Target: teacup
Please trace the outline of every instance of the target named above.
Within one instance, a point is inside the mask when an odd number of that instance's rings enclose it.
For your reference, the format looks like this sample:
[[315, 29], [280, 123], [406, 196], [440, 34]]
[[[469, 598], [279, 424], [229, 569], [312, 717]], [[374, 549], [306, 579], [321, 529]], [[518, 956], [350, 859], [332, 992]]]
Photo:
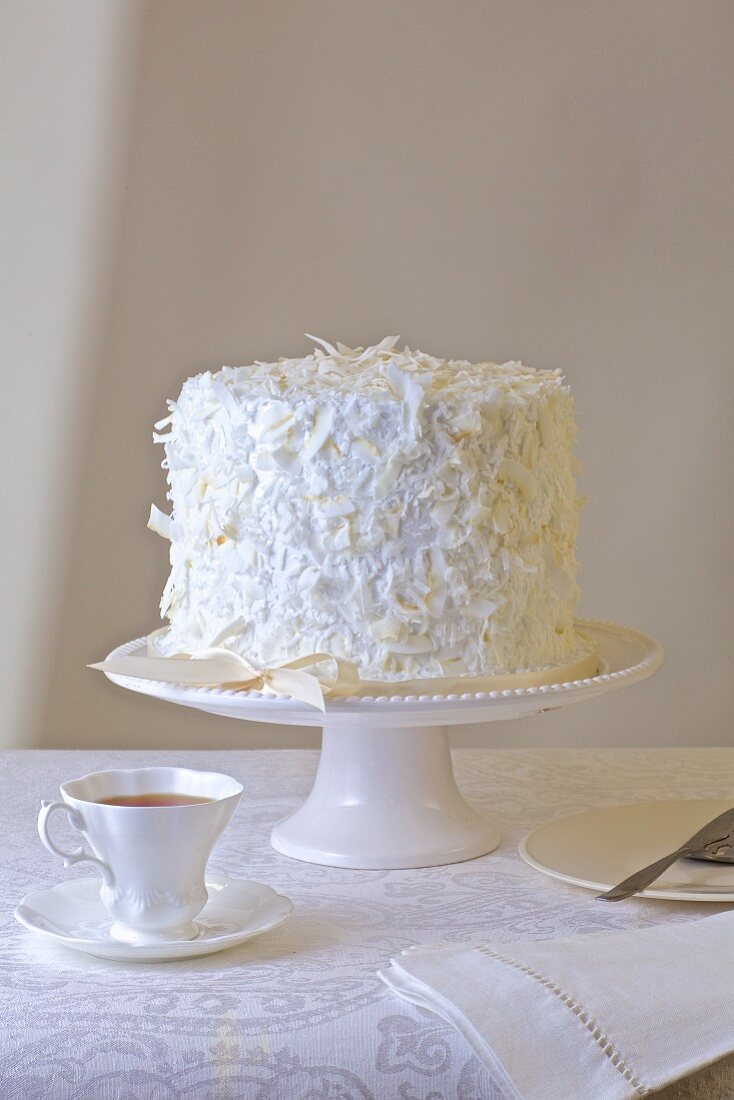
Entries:
[[[113, 921], [109, 934], [118, 941], [138, 945], [166, 940], [194, 939], [199, 931], [193, 922], [208, 900], [204, 872], [212, 848], [234, 813], [243, 791], [241, 784], [227, 775], [170, 766], [95, 772], [60, 785], [62, 801], [43, 801], [38, 821], [39, 836], [48, 850], [62, 859], [65, 867], [84, 860], [97, 864], [102, 872], [101, 900]], [[49, 816], [62, 809], [90, 845], [66, 852], [48, 836]], [[161, 795], [169, 797], [168, 805], [141, 805], [119, 804], [132, 801], [160, 800]], [[202, 801], [171, 804], [174, 795]], [[120, 800], [117, 804], [104, 803], [106, 799]]]

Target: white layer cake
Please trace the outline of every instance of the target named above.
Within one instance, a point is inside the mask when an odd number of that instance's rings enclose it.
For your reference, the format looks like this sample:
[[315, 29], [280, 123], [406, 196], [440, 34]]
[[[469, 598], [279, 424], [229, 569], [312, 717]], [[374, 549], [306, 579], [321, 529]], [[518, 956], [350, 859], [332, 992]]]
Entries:
[[447, 361], [403, 348], [391, 337], [368, 349], [323, 344], [310, 356], [207, 372], [187, 380], [155, 439], [164, 444], [172, 518], [154, 508], [150, 526], [171, 538], [171, 573], [160, 607], [171, 626], [158, 648], [167, 655], [221, 643], [262, 665], [309, 653], [326, 652], [353, 659], [363, 678], [378, 680], [485, 676], [572, 663], [588, 648], [572, 627], [578, 594], [574, 553], [579, 509], [573, 448], [576, 429], [572, 396], [558, 371], [536, 371], [517, 363]]

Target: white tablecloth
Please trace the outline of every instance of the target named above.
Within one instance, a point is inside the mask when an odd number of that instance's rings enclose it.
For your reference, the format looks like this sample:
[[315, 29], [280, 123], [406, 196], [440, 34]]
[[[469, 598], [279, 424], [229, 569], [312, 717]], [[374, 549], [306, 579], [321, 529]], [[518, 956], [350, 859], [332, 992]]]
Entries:
[[[524, 865], [517, 854], [518, 840], [537, 823], [594, 806], [644, 798], [734, 796], [734, 749], [699, 750], [504, 751], [462, 750], [455, 754], [459, 779], [467, 796], [499, 814], [506, 826], [502, 848], [484, 858], [448, 867], [411, 871], [348, 871], [296, 863], [272, 851], [267, 840], [271, 824], [295, 807], [308, 790], [318, 757], [313, 751], [157, 752], [25, 751], [2, 754], [0, 786], [2, 986], [0, 1010], [0, 1100], [368, 1100], [499, 1100], [502, 1095], [459, 1036], [434, 1017], [392, 998], [374, 972], [408, 945], [539, 937], [692, 920], [726, 906], [643, 901], [617, 906], [599, 905], [590, 893], [550, 880]], [[269, 883], [292, 898], [297, 911], [282, 927], [234, 950], [210, 958], [157, 965], [121, 964], [89, 959], [36, 939], [13, 921], [12, 908], [25, 892], [74, 874], [90, 874], [84, 865], [66, 872], [40, 845], [35, 825], [39, 799], [57, 797], [58, 782], [99, 768], [170, 763], [225, 771], [242, 780], [246, 792], [234, 820], [214, 852], [211, 870]], [[658, 1095], [705, 1100], [734, 1096], [734, 1061], [732, 1057]]]

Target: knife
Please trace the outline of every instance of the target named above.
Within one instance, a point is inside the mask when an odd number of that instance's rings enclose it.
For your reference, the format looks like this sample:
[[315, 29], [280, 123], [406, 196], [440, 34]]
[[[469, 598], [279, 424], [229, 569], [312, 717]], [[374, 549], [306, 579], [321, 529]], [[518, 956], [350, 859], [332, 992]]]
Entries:
[[722, 847], [734, 847], [734, 807], [713, 819], [676, 850], [636, 872], [606, 892], [598, 896], [597, 900], [614, 902], [624, 900], [642, 891], [665, 872], [674, 863], [683, 857], [715, 858]]

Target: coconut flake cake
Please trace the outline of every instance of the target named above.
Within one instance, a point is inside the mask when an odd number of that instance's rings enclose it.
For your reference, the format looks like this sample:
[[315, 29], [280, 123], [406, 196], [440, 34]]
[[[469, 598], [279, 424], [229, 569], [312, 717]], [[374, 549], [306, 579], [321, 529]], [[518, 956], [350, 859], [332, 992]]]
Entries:
[[578, 593], [574, 552], [579, 511], [573, 446], [576, 430], [572, 397], [559, 371], [532, 370], [515, 361], [502, 364], [441, 359], [404, 347], [389, 337], [373, 347], [353, 349], [320, 341], [312, 355], [203, 373], [187, 380], [154, 438], [164, 444], [172, 516], [152, 508], [151, 527], [170, 538], [171, 573], [160, 605], [171, 626], [157, 646], [166, 655], [222, 644], [261, 666], [320, 651], [352, 659], [363, 678], [396, 682], [421, 678], [480, 677], [569, 664], [589, 649], [573, 628]]

